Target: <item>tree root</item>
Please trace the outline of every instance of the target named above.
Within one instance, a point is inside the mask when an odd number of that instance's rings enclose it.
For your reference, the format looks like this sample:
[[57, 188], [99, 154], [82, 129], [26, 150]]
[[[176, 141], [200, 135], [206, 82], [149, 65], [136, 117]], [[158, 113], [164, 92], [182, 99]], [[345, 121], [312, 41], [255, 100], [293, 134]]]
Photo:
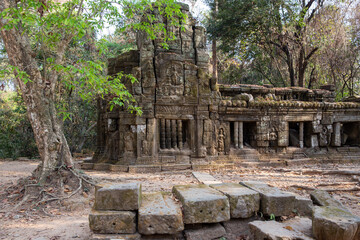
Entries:
[[[38, 184], [33, 176], [25, 178], [19, 179], [18, 183], [6, 188], [5, 192], [7, 196], [14, 196], [7, 199], [9, 199], [10, 206], [15, 202], [16, 204], [11, 208], [11, 212], [21, 209], [26, 211], [32, 209], [38, 209], [41, 211], [47, 204], [51, 204], [51, 202], [57, 201], [60, 203], [52, 207], [60, 207], [63, 200], [69, 199], [75, 196], [91, 190], [97, 184], [90, 177], [74, 169], [62, 166], [58, 168], [48, 176], [46, 180], [42, 185]], [[48, 215], [45, 210], [44, 214]]]

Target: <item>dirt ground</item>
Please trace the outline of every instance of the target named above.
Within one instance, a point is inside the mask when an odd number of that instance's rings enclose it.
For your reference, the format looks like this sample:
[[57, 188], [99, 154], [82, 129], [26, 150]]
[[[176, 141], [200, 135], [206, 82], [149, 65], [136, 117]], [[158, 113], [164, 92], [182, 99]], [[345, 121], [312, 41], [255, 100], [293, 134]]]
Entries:
[[[8, 186], [16, 183], [18, 178], [29, 176], [39, 162], [27, 161], [0, 161], [0, 195], [5, 197], [0, 198], [0, 239], [49, 240], [66, 239], [88, 239], [91, 233], [88, 224], [88, 215], [94, 200], [93, 192], [48, 206], [43, 212], [38, 209], [21, 209], [13, 210], [16, 203], [9, 201], [10, 197], [3, 194]], [[348, 191], [359, 186], [359, 176], [343, 175], [331, 175], [307, 174], [306, 170], [316, 169], [321, 170], [345, 170], [360, 171], [360, 164], [334, 164], [308, 165], [299, 167], [277, 168], [241, 168], [225, 171], [214, 171], [209, 173], [222, 182], [237, 182], [247, 180], [260, 180], [287, 191], [292, 191], [309, 198], [309, 191], [302, 188], [315, 188], [335, 190], [346, 190], [332, 192], [333, 196], [338, 199], [355, 214], [360, 216], [360, 191]], [[143, 191], [149, 192], [154, 191], [171, 191], [172, 186], [178, 184], [194, 184], [199, 182], [192, 175], [191, 170], [186, 171], [165, 172], [146, 174], [117, 173], [98, 171], [86, 171], [87, 174], [102, 182], [142, 182]]]

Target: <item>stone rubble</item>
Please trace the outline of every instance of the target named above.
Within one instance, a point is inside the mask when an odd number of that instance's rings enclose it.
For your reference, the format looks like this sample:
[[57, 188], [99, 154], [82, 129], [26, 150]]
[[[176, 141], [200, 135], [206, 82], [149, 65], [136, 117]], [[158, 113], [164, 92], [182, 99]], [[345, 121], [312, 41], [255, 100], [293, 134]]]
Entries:
[[[135, 240], [139, 239], [166, 240], [203, 240], [219, 239], [236, 240], [240, 237], [251, 237], [255, 240], [260, 239], [280, 239], [307, 240], [311, 239], [324, 240], [358, 240], [360, 236], [360, 217], [354, 215], [326, 192], [316, 191], [312, 192], [312, 198], [317, 205], [323, 205], [312, 207], [309, 200], [290, 193], [285, 192], [261, 182], [251, 182], [247, 181], [240, 184], [230, 183], [213, 184], [209, 186], [202, 184], [173, 186], [173, 197], [171, 193], [141, 193], [141, 184], [137, 183], [107, 184], [99, 185], [96, 189], [96, 198], [100, 197], [103, 204], [107, 203], [110, 207], [99, 205], [103, 208], [114, 209], [114, 201], [104, 201], [104, 196], [111, 198], [115, 196], [120, 196], [121, 207], [117, 211], [111, 210], [96, 210], [99, 199], [95, 199], [94, 208], [89, 215], [89, 226], [94, 233], [91, 239], [97, 240], [104, 239], [112, 239]], [[285, 214], [278, 215], [289, 219], [283, 222], [269, 221], [260, 221], [260, 214], [254, 215], [258, 211], [262, 212], [262, 207], [267, 210], [269, 217], [280, 212]], [[295, 207], [302, 204], [307, 206], [297, 212], [313, 210], [312, 219], [304, 217], [290, 217], [294, 212], [289, 212], [290, 206]], [[136, 209], [130, 212], [123, 209], [134, 208], [134, 201], [141, 205]], [[133, 194], [119, 194], [126, 189]], [[280, 210], [284, 206], [288, 208], [285, 212]], [[265, 207], [261, 205], [265, 199]]]

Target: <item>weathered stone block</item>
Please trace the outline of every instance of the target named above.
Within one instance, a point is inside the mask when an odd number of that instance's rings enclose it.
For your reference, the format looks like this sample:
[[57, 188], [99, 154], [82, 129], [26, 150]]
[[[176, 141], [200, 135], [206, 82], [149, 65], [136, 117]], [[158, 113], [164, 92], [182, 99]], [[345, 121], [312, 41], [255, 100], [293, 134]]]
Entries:
[[277, 240], [281, 239], [292, 240], [313, 240], [313, 239], [307, 236], [302, 233], [291, 228], [289, 229], [281, 223], [274, 221], [256, 221], [249, 223], [249, 225], [253, 239], [258, 239]]
[[105, 171], [109, 170], [110, 166], [110, 164], [106, 163], [95, 163], [93, 166], [93, 170], [104, 171]]
[[210, 186], [223, 193], [229, 198], [231, 218], [248, 218], [254, 215], [254, 213], [258, 211], [260, 207], [260, 197], [259, 193], [250, 189], [239, 184], [229, 183], [224, 183], [220, 184], [215, 184]]
[[127, 165], [110, 165], [110, 166], [109, 170], [113, 172], [128, 172], [129, 168]]
[[173, 187], [173, 192], [178, 199], [182, 202], [184, 215], [184, 221], [186, 224], [203, 223], [212, 223], [226, 221], [230, 219], [230, 208], [228, 198], [224, 195], [217, 191], [205, 185], [182, 185]]
[[139, 209], [138, 224], [138, 229], [141, 234], [149, 235], [154, 234], [174, 234], [184, 229], [182, 214], [180, 206], [171, 198], [171, 195], [164, 195], [161, 193], [148, 193], [142, 195], [142, 203]]
[[242, 219], [232, 219], [228, 221], [222, 223], [225, 229], [227, 234], [224, 237], [228, 240], [234, 240], [239, 239], [239, 236], [243, 236], [244, 238], [248, 236], [250, 236], [250, 229], [248, 223], [257, 220], [255, 217], [250, 217], [252, 218]]
[[131, 234], [136, 232], [136, 213], [129, 211], [99, 211], [93, 210], [89, 215], [89, 225], [91, 230], [96, 233], [117, 234]]
[[92, 170], [94, 167], [94, 163], [90, 163], [84, 162], [80, 164], [80, 168], [84, 170]]
[[335, 206], [331, 206], [319, 207], [314, 207], [312, 223], [313, 223], [313, 234], [317, 240], [356, 240], [360, 239], [360, 218], [352, 214], [345, 209], [339, 208]]
[[129, 173], [149, 173], [160, 172], [161, 170], [161, 165], [138, 165], [136, 166], [129, 166]]
[[265, 183], [252, 181], [248, 181], [239, 183], [255, 191], [259, 192], [261, 199], [261, 203], [260, 210], [263, 214], [268, 215], [274, 214], [276, 216], [281, 216], [290, 215], [294, 208], [295, 200], [295, 196], [289, 193], [284, 192], [275, 187], [271, 187]]
[[226, 232], [223, 226], [220, 225], [222, 224], [217, 223], [216, 224], [212, 224], [205, 226], [201, 227], [203, 228], [197, 229], [185, 230], [185, 236], [187, 240], [204, 240], [215, 239], [220, 238], [226, 234]]
[[141, 235], [137, 233], [133, 233], [135, 234], [93, 234], [90, 238], [90, 240], [141, 240]]
[[332, 206], [340, 208], [345, 209], [345, 208], [340, 202], [333, 198], [331, 196], [329, 193], [323, 190], [316, 190], [312, 192], [311, 191], [310, 196], [311, 198], [314, 203], [315, 204], [321, 206]]
[[122, 184], [112, 184], [106, 185], [96, 190], [95, 195], [95, 202], [94, 206], [96, 210], [136, 210], [139, 208], [141, 199], [141, 187], [140, 183], [124, 183]]
[[311, 199], [309, 199], [299, 196], [295, 196], [295, 203], [294, 208], [300, 216], [304, 216], [311, 217], [312, 215], [313, 203]]

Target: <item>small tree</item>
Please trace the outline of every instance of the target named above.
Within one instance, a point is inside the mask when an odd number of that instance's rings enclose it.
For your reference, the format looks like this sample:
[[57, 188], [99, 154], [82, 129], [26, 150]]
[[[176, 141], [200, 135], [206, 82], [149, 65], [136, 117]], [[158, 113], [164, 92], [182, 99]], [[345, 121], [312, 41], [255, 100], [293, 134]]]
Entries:
[[161, 15], [165, 15], [171, 24], [179, 24], [179, 19], [184, 17], [174, 0], [159, 0], [152, 4], [150, 0], [133, 1], [129, 0], [71, 0], [67, 1], [23, 0], [0, 0], [0, 22], [1, 36], [10, 64], [0, 73], [5, 74], [14, 73], [16, 84], [21, 93], [27, 109], [27, 114], [32, 126], [39, 153], [42, 161], [36, 175], [38, 183], [43, 184], [58, 168], [62, 168], [73, 171], [74, 165], [70, 150], [64, 135], [62, 125], [59, 120], [59, 113], [66, 119], [69, 115], [66, 109], [59, 108], [57, 104], [57, 97], [61, 92], [62, 87], [69, 89], [76, 88], [80, 97], [85, 100], [93, 99], [98, 96], [103, 97], [110, 94], [115, 96], [111, 101], [112, 106], [125, 106], [131, 111], [135, 111], [139, 113], [140, 109], [134, 105], [134, 99], [121, 82], [124, 76], [136, 81], [132, 76], [121, 74], [114, 78], [110, 79], [106, 75], [106, 59], [96, 56], [90, 56], [86, 59], [70, 57], [71, 51], [69, 51], [73, 45], [86, 47], [90, 44], [94, 47], [100, 56], [105, 54], [105, 40], [87, 36], [93, 36], [104, 28], [105, 24], [114, 24], [127, 18], [133, 18], [136, 14], [141, 16], [147, 15], [146, 22], [135, 22], [128, 26], [124, 26], [123, 30], [131, 28], [136, 31], [145, 31], [150, 38], [154, 39], [160, 31], [165, 44], [172, 36], [166, 32], [164, 25], [157, 23], [151, 12], [155, 6]]

